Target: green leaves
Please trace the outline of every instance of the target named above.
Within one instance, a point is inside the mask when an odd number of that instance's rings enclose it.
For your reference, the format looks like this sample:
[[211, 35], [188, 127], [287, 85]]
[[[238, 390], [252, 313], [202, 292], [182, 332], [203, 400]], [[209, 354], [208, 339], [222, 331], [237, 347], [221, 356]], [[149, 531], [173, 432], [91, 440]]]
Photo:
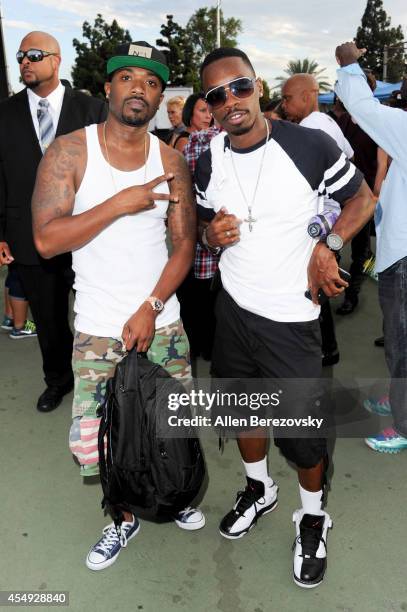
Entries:
[[101, 14], [97, 14], [93, 25], [86, 21], [82, 25], [82, 34], [85, 41], [73, 40], [73, 45], [77, 54], [76, 61], [72, 71], [73, 87], [80, 89], [85, 89], [91, 92], [92, 95], [99, 97], [104, 98], [104, 84], [106, 80], [106, 62], [117, 45], [127, 42], [131, 42], [131, 37], [129, 31], [121, 28], [115, 19], [110, 25], [104, 19]]
[[325, 72], [325, 68], [321, 68], [317, 62], [308, 58], [302, 60], [298, 59], [289, 61], [284, 71], [287, 76], [280, 76], [276, 77], [276, 80], [281, 82], [275, 87], [281, 87], [287, 79], [295, 74], [303, 73], [312, 74], [317, 80], [319, 85], [320, 91], [331, 91], [331, 86], [328, 81], [324, 80], [325, 76], [323, 73]]
[[[167, 15], [167, 23], [162, 25], [160, 32], [163, 37], [155, 42], [167, 55], [167, 59], [170, 69], [170, 84], [175, 86], [192, 85], [195, 91], [199, 91], [201, 87], [199, 79], [199, 68], [205, 56], [216, 47], [216, 7], [205, 7], [199, 9], [190, 17], [185, 28], [181, 26], [173, 20], [173, 15]], [[224, 20], [222, 10], [220, 15], [221, 35], [221, 45], [233, 47], [237, 45], [237, 36], [242, 30], [241, 20], [231, 18]]]
[[383, 4], [382, 0], [367, 0], [366, 8], [361, 21], [361, 26], [358, 28], [355, 40], [358, 48], [367, 48], [367, 53], [359, 60], [362, 67], [372, 70], [377, 78], [381, 79], [383, 75], [384, 46], [397, 45], [388, 50], [388, 57], [387, 80], [390, 82], [398, 82], [401, 78], [404, 72], [404, 66], [406, 58], [403, 46], [396, 46], [403, 41], [404, 35], [401, 26], [391, 27], [391, 19], [383, 8]]
[[[174, 15], [166, 15], [167, 22], [162, 24], [160, 30], [161, 38], [156, 40], [156, 44], [167, 56], [167, 60], [170, 70], [170, 85], [177, 86], [192, 85], [195, 91], [200, 91], [199, 70], [200, 65], [205, 56], [216, 47], [216, 7], [205, 7], [197, 10], [190, 18], [185, 28], [174, 21]], [[74, 39], [73, 43], [77, 56], [71, 73], [74, 87], [88, 90], [95, 96], [104, 97], [105, 68], [107, 60], [116, 46], [125, 42], [131, 42], [131, 36], [128, 30], [121, 28], [116, 20], [109, 25], [99, 12], [93, 24], [87, 21], [83, 22], [82, 31], [83, 40]], [[241, 20], [233, 18], [225, 19], [221, 10], [221, 45], [235, 47], [237, 43], [237, 36], [242, 30]]]

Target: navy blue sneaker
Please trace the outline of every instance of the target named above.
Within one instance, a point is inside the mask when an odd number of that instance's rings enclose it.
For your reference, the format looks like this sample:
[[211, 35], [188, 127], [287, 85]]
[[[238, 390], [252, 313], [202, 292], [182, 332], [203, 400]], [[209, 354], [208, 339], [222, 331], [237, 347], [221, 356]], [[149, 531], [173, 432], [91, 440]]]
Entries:
[[173, 518], [178, 527], [185, 530], [197, 530], [203, 528], [205, 525], [205, 516], [199, 508], [195, 509], [195, 508], [188, 507], [176, 514]]
[[12, 318], [6, 315], [5, 315], [1, 324], [1, 328], [5, 330], [10, 331], [14, 328], [14, 322]]
[[30, 337], [37, 337], [36, 325], [33, 321], [27, 320], [22, 328], [13, 328], [9, 335], [10, 339], [18, 339]]
[[117, 559], [122, 548], [126, 547], [129, 540], [133, 538], [139, 531], [140, 525], [136, 517], [133, 517], [133, 522], [127, 522], [123, 521], [117, 530], [113, 521], [103, 529], [103, 536], [89, 551], [86, 560], [87, 567], [92, 570], [101, 570], [106, 568], [113, 564]]

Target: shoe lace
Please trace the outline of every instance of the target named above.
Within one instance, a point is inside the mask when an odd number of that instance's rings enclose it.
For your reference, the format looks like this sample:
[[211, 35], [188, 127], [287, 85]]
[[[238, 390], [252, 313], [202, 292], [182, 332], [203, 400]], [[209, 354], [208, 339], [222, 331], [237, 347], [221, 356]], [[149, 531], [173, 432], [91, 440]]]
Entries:
[[[241, 516], [255, 503], [264, 504], [264, 498], [258, 496], [258, 495], [248, 484], [244, 491], [238, 491], [236, 498], [237, 505], [234, 511]], [[256, 515], [257, 513], [257, 508], [255, 505], [256, 509]]]
[[97, 548], [105, 553], [109, 553], [112, 547], [118, 543], [116, 542], [120, 542], [120, 544], [123, 548], [127, 546], [127, 536], [126, 529], [121, 525], [116, 528], [115, 524], [110, 524], [103, 529], [104, 536], [98, 544]]
[[315, 558], [321, 541], [323, 543], [326, 550], [326, 544], [323, 538], [317, 529], [310, 527], [301, 526], [300, 531], [300, 535], [296, 537], [296, 541], [301, 545], [302, 551], [301, 557], [308, 557]]
[[24, 327], [25, 331], [32, 331], [32, 332], [36, 331], [36, 327], [34, 322], [30, 320], [27, 320], [25, 323]]
[[194, 510], [192, 507], [189, 506], [184, 509], [178, 512], [177, 514], [177, 518], [181, 518], [181, 519], [185, 517]]

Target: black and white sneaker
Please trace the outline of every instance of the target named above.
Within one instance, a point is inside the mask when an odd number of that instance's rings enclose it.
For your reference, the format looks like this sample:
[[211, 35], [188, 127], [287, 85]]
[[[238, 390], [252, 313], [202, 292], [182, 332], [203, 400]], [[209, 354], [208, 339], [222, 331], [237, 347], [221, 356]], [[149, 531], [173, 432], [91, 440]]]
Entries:
[[270, 479], [270, 484], [265, 487], [264, 483], [247, 477], [247, 485], [244, 491], [238, 491], [235, 505], [231, 511], [222, 519], [219, 529], [222, 536], [229, 539], [235, 539], [243, 537], [256, 523], [259, 517], [270, 512], [276, 508], [277, 503], [278, 486]]
[[299, 586], [305, 588], [313, 588], [319, 585], [323, 580], [327, 564], [327, 549], [326, 542], [328, 529], [332, 527], [332, 521], [329, 515], [325, 512], [321, 515], [315, 515], [307, 514], [301, 509], [294, 512], [293, 519], [296, 529], [296, 536], [293, 546], [294, 553], [293, 572], [293, 578], [295, 583]]

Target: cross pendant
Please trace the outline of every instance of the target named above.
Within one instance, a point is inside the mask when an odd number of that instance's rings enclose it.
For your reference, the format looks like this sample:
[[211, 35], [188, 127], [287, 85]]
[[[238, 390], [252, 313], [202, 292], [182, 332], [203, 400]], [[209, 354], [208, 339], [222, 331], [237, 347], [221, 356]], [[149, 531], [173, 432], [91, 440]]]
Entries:
[[258, 220], [253, 217], [252, 216], [251, 208], [249, 208], [249, 213], [248, 218], [247, 218], [243, 220], [249, 224], [249, 231], [252, 232], [253, 227], [253, 223], [254, 223]]

